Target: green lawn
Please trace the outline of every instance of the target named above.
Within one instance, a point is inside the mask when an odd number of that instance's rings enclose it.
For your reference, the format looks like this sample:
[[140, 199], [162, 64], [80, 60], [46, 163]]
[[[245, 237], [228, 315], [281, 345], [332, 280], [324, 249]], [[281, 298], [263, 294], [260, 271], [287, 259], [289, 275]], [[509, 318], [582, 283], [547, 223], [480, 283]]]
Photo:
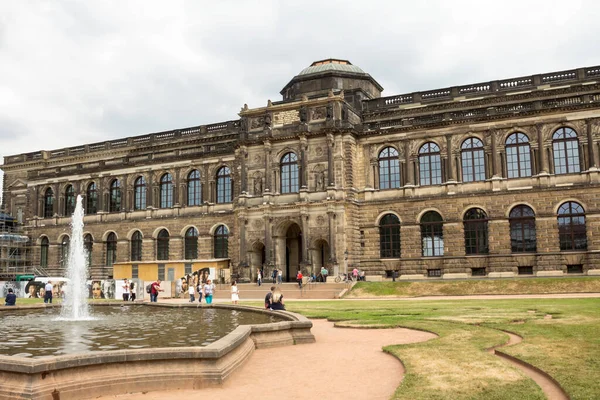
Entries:
[[600, 299], [523, 299], [519, 300], [397, 301], [356, 301], [286, 302], [288, 310], [298, 312], [311, 318], [326, 318], [333, 321], [353, 321], [359, 324], [383, 324], [387, 326], [399, 326], [426, 330], [438, 334], [439, 338], [424, 343], [409, 345], [391, 345], [384, 349], [401, 359], [407, 368], [407, 375], [393, 398], [402, 399], [544, 399], [543, 393], [535, 383], [501, 359], [486, 352], [485, 349], [504, 343], [509, 337], [498, 329], [514, 332], [524, 338], [523, 343], [502, 350], [547, 372], [555, 378], [573, 399], [591, 399], [600, 397], [600, 336]]

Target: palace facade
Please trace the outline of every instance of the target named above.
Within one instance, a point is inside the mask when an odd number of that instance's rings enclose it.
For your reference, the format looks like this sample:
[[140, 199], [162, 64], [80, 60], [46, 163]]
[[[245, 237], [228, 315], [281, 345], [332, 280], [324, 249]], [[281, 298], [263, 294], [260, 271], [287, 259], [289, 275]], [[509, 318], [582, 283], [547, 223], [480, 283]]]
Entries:
[[228, 260], [233, 273], [251, 279], [260, 267], [267, 278], [274, 267], [282, 269], [286, 280], [294, 277], [297, 270], [317, 273], [324, 265], [333, 274], [358, 267], [373, 279], [399, 274], [400, 279], [495, 277], [526, 275], [600, 274], [600, 67], [592, 67], [381, 97], [382, 87], [374, 78], [346, 60], [329, 59], [315, 62], [297, 75], [281, 90], [282, 99], [258, 108], [243, 107], [235, 120], [53, 150], [5, 156], [3, 200], [6, 212], [21, 219], [25, 233], [31, 238], [33, 265], [52, 275], [63, 275], [70, 239], [70, 218], [78, 195], [82, 196], [86, 214], [84, 238], [94, 279], [111, 277], [114, 263], [158, 262], [160, 278], [160, 261]]

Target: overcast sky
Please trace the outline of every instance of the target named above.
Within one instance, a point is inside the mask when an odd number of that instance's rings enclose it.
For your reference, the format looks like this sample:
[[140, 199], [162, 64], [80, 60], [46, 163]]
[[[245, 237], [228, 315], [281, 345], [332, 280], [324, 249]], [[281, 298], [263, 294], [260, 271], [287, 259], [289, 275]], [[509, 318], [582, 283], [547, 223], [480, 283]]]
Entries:
[[397, 1], [328, 1], [149, 1], [4, 1], [0, 2], [0, 156], [52, 149], [234, 119], [244, 102], [253, 108], [266, 105], [267, 99], [280, 100], [279, 92], [290, 79], [313, 61], [330, 57], [346, 59], [372, 75], [385, 89], [383, 96], [600, 64], [600, 1], [485, 1]]

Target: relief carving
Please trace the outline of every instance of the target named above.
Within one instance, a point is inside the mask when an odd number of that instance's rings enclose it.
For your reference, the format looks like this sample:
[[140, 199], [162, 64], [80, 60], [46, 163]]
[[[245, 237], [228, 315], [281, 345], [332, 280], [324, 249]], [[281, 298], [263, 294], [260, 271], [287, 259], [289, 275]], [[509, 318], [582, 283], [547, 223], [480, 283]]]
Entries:
[[325, 119], [326, 115], [326, 108], [324, 107], [316, 107], [312, 109], [312, 113], [311, 120], [320, 120]]
[[263, 116], [259, 117], [256, 117], [251, 119], [250, 128], [252, 130], [256, 129], [260, 129], [264, 126], [265, 122], [265, 120]]

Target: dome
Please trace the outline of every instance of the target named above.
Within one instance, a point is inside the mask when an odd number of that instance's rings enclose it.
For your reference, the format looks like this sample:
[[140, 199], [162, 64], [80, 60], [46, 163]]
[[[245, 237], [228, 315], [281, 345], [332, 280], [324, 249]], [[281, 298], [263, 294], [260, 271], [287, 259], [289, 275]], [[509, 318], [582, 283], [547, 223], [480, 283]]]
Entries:
[[347, 60], [331, 59], [327, 59], [325, 60], [317, 61], [313, 62], [310, 66], [302, 70], [297, 76], [303, 76], [326, 72], [330, 71], [343, 72], [353, 73], [358, 74], [366, 74], [360, 67], [353, 65]]

